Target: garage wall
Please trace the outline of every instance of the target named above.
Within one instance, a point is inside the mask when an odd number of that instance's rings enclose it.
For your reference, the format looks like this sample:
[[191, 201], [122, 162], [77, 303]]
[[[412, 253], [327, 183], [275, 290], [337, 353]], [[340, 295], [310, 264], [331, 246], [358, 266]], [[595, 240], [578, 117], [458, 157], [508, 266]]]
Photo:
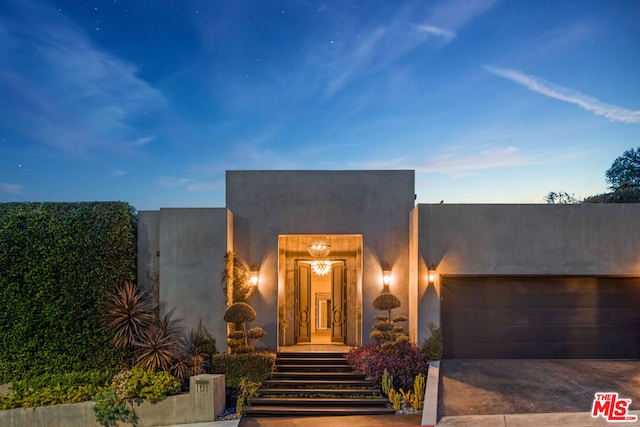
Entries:
[[[429, 321], [440, 322], [440, 276], [640, 276], [640, 204], [519, 205], [457, 204], [420, 204], [412, 214], [417, 216], [417, 257], [418, 261], [417, 294], [419, 316], [418, 339], [425, 339], [429, 334], [427, 326]], [[438, 276], [434, 284], [427, 283], [427, 270], [430, 265], [436, 266]]]

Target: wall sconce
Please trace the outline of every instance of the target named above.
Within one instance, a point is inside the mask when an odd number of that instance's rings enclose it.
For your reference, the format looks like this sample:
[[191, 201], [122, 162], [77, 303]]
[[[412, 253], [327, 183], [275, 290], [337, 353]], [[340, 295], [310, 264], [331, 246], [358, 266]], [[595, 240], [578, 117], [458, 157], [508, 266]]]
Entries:
[[428, 272], [428, 280], [429, 284], [433, 284], [435, 283], [436, 275], [436, 270], [435, 265], [434, 267], [433, 264], [429, 267]]
[[250, 283], [253, 287], [257, 287], [259, 280], [259, 270], [253, 270], [251, 271], [250, 272]]
[[391, 269], [388, 263], [386, 263], [383, 269], [383, 281], [384, 289], [387, 290], [390, 284], [391, 278]]

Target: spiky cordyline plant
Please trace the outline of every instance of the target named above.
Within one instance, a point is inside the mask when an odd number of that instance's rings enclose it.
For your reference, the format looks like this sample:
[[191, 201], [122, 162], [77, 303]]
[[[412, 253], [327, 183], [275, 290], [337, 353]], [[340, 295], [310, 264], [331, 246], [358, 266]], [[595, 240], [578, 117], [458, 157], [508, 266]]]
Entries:
[[156, 324], [152, 325], [147, 331], [143, 333], [140, 340], [135, 342], [136, 352], [136, 364], [141, 368], [155, 371], [160, 370], [169, 370], [176, 358], [176, 354], [182, 343], [182, 329], [179, 325], [178, 321], [172, 319], [173, 310], [172, 310], [159, 317]]
[[186, 387], [189, 377], [205, 373], [205, 368], [207, 364], [202, 343], [198, 331], [192, 329], [186, 336], [182, 346], [177, 352], [175, 360], [171, 367], [171, 373], [182, 382], [183, 387]]
[[107, 314], [109, 322], [114, 334], [113, 341], [116, 348], [123, 349], [127, 349], [131, 347], [154, 322], [155, 318], [153, 302], [148, 292], [140, 288], [131, 282], [126, 282], [123, 286], [119, 287], [113, 294], [107, 310]]

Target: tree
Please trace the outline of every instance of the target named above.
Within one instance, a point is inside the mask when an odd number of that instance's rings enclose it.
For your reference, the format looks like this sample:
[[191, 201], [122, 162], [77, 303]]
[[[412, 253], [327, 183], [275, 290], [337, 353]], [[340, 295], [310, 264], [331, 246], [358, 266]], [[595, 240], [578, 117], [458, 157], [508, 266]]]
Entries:
[[564, 191], [558, 192], [549, 192], [544, 200], [549, 204], [576, 204], [580, 202], [576, 199], [574, 193], [570, 194]]
[[640, 188], [640, 146], [636, 149], [632, 148], [624, 152], [623, 155], [617, 158], [606, 172], [606, 182], [609, 184], [609, 188], [614, 191], [629, 188]]

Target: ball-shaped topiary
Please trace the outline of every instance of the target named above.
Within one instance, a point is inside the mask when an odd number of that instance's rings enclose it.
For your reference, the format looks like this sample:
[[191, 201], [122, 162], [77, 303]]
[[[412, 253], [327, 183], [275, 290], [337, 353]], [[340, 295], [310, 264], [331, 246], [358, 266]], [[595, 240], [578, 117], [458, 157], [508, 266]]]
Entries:
[[224, 315], [224, 321], [231, 323], [240, 323], [249, 322], [255, 320], [257, 315], [255, 310], [248, 304], [243, 302], [239, 302], [231, 305], [226, 311]]
[[378, 310], [385, 311], [389, 311], [393, 309], [401, 306], [400, 300], [394, 295], [388, 292], [385, 292], [376, 297], [373, 302], [373, 307]]

